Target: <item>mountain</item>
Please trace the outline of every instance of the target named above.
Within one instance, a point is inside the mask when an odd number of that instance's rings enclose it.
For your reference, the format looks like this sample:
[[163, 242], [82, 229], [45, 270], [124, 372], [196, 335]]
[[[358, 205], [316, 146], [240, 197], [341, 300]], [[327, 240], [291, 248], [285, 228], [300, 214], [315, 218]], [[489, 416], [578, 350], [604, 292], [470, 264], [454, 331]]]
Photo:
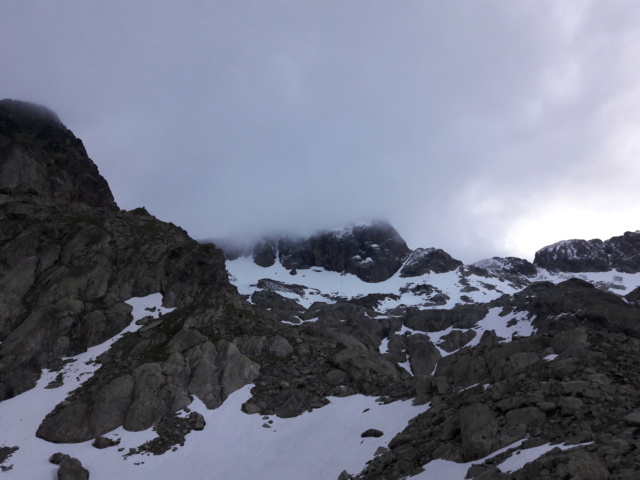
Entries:
[[224, 245], [224, 252], [212, 244], [196, 242], [177, 226], [156, 219], [143, 208], [121, 211], [81, 142], [46, 107], [5, 99], [0, 102], [0, 446], [0, 475], [9, 478], [177, 478], [424, 479], [428, 478], [525, 479], [631, 479], [640, 477], [640, 375], [636, 366], [640, 348], [639, 231], [604, 241], [565, 241], [539, 250], [533, 263], [512, 257], [490, 259], [467, 266], [438, 248], [409, 249], [399, 233], [386, 221], [364, 222], [303, 237], [266, 238], [247, 246]]
[[604, 242], [598, 239], [588, 240], [571, 240], [559, 242], [538, 251], [535, 256], [534, 263], [539, 266], [553, 271], [582, 272], [590, 271], [597, 272], [609, 271], [614, 269], [621, 272], [634, 273], [640, 271], [640, 231], [628, 232], [621, 236], [614, 237]]

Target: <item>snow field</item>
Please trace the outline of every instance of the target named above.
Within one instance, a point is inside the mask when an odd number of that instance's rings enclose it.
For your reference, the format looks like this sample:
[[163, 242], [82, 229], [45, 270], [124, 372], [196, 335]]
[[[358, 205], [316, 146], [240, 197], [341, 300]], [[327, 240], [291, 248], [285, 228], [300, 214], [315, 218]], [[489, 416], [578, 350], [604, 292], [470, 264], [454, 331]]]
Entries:
[[[409, 292], [401, 294], [400, 289], [412, 285], [429, 284], [434, 286], [450, 297], [446, 304], [434, 308], [451, 308], [459, 303], [464, 303], [460, 296], [465, 295], [475, 302], [487, 302], [496, 298], [505, 293], [512, 293], [516, 290], [508, 284], [497, 279], [472, 276], [467, 278], [471, 287], [478, 287], [478, 291], [462, 292], [464, 285], [460, 284], [461, 277], [458, 271], [449, 272], [441, 274], [426, 274], [419, 277], [403, 278], [397, 273], [386, 281], [375, 283], [364, 282], [354, 275], [328, 271], [318, 267], [298, 271], [297, 275], [292, 275], [277, 261], [273, 266], [265, 268], [255, 264], [251, 257], [241, 257], [235, 260], [225, 262], [231, 281], [237, 288], [240, 294], [250, 295], [256, 291], [258, 279], [267, 278], [290, 284], [298, 284], [307, 287], [303, 297], [292, 292], [278, 291], [281, 296], [293, 299], [306, 308], [316, 301], [327, 302], [330, 297], [352, 298], [377, 293], [395, 294], [400, 296], [399, 300], [387, 299], [382, 302], [377, 311], [384, 312], [399, 306], [424, 306], [430, 302], [426, 297]], [[482, 283], [492, 285], [496, 289], [487, 289]]]
[[[426, 308], [448, 309], [465, 302], [461, 297], [465, 296], [477, 303], [485, 303], [495, 299], [504, 294], [513, 294], [520, 290], [509, 283], [496, 277], [480, 277], [472, 274], [466, 278], [468, 285], [460, 283], [463, 278], [458, 270], [441, 274], [426, 274], [419, 277], [403, 278], [397, 273], [386, 281], [375, 283], [364, 282], [354, 275], [328, 271], [318, 267], [298, 271], [297, 275], [292, 275], [278, 261], [271, 267], [264, 268], [255, 264], [251, 257], [242, 257], [225, 263], [231, 280], [241, 294], [250, 295], [257, 290], [258, 279], [267, 278], [285, 283], [302, 285], [306, 287], [304, 296], [300, 296], [292, 292], [277, 291], [284, 297], [294, 299], [306, 309], [315, 301], [330, 301], [330, 297], [351, 298], [377, 293], [395, 294], [400, 296], [399, 300], [385, 299], [377, 310], [382, 313], [402, 305]], [[640, 273], [631, 274], [623, 273], [613, 270], [608, 272], [556, 273], [540, 270], [539, 274], [533, 281], [548, 281], [559, 283], [571, 278], [580, 278], [619, 295], [624, 295], [640, 285]], [[422, 284], [432, 285], [450, 297], [445, 305], [429, 306], [429, 301], [424, 296], [399, 292], [403, 287]], [[465, 287], [477, 288], [478, 290], [464, 292]]]

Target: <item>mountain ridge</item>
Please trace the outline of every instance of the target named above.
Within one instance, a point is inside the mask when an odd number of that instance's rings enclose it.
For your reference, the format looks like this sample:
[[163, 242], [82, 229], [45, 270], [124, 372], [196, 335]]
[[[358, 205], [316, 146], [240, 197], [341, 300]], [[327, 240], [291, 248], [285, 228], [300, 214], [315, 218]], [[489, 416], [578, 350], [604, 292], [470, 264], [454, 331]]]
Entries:
[[[398, 232], [385, 219], [373, 222], [321, 230], [307, 236], [294, 237], [285, 235], [264, 237], [240, 248], [230, 240], [221, 244], [227, 260], [251, 256], [256, 264], [266, 268], [278, 261], [290, 271], [321, 267], [342, 273], [353, 273], [364, 281], [375, 283], [386, 280], [402, 269], [405, 276], [419, 276], [431, 270], [441, 274], [465, 265], [441, 249], [432, 247], [410, 250]], [[618, 271], [625, 273], [636, 273], [640, 271], [640, 231], [628, 232], [603, 241], [599, 239], [585, 240], [578, 239], [564, 240], [543, 247], [536, 252], [533, 262], [517, 257], [494, 257], [478, 261], [468, 265], [492, 272], [501, 272], [534, 277], [542, 270], [572, 273]], [[370, 244], [357, 238], [356, 231], [364, 231], [377, 229], [385, 240], [395, 240], [402, 246], [399, 253], [385, 248], [385, 244], [374, 244], [377, 256], [388, 255], [392, 260], [387, 264], [375, 256], [370, 256]], [[342, 262], [327, 262], [317, 253], [329, 248], [329, 243], [336, 240], [351, 244], [352, 263], [345, 263], [345, 257], [350, 257], [346, 251], [342, 252]], [[385, 272], [373, 277], [354, 268], [354, 263], [368, 259], [375, 264], [374, 269], [381, 269]], [[418, 258], [422, 258], [423, 266], [410, 268], [405, 262], [416, 263]]]

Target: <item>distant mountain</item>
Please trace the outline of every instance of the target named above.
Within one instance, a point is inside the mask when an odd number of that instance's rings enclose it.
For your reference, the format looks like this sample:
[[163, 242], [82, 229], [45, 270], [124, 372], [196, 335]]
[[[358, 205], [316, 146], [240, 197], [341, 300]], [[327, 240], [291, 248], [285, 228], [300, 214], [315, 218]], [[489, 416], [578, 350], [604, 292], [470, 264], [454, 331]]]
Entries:
[[308, 237], [297, 237], [265, 238], [256, 242], [253, 246], [240, 246], [230, 243], [223, 246], [226, 258], [231, 261], [241, 257], [252, 256], [254, 263], [265, 268], [272, 266], [277, 262], [295, 275], [297, 271], [318, 267], [335, 272], [353, 274], [363, 281], [374, 283], [386, 280], [401, 270], [402, 277], [414, 277], [430, 272], [442, 273], [455, 270], [463, 264], [442, 250], [433, 248], [410, 250], [400, 235], [386, 220], [376, 220], [338, 228], [320, 231]]
[[486, 270], [490, 272], [505, 273], [515, 275], [522, 275], [528, 277], [534, 277], [539, 273], [535, 265], [526, 260], [515, 257], [494, 257], [492, 258], [481, 261], [474, 264], [475, 266]]
[[195, 242], [181, 228], [157, 220], [144, 209], [121, 211], [80, 141], [49, 110], [25, 102], [0, 100], [0, 476], [16, 478], [115, 479], [231, 478], [380, 479], [631, 479], [640, 476], [640, 373], [636, 367], [640, 349], [640, 231], [603, 241], [569, 240], [539, 250], [533, 263], [513, 257], [490, 259], [466, 266], [437, 247], [410, 250], [398, 232], [385, 221], [361, 223], [300, 238], [273, 238], [223, 246], [226, 256], [214, 245]]
[[[266, 268], [279, 262], [286, 268], [294, 272], [315, 267], [321, 267], [331, 271], [350, 273], [367, 282], [380, 282], [388, 279], [399, 271], [403, 277], [412, 277], [430, 273], [443, 273], [456, 270], [464, 264], [441, 249], [421, 247], [412, 252], [396, 230], [387, 221], [374, 221], [330, 230], [320, 231], [311, 236], [302, 238], [276, 237], [265, 238], [242, 246], [229, 242], [221, 245], [228, 260], [251, 256], [256, 264]], [[534, 263], [515, 257], [495, 257], [476, 262], [472, 266], [491, 272], [533, 278], [545, 271], [554, 272], [605, 272], [614, 270], [627, 273], [636, 273], [640, 271], [640, 230], [606, 240], [564, 240], [536, 251]]]
[[615, 269], [621, 272], [630, 273], [640, 272], [640, 231], [634, 232], [627, 232], [621, 236], [614, 237], [604, 242], [598, 239], [590, 240], [565, 240], [543, 248], [536, 253], [534, 263], [538, 266], [553, 271], [580, 272], [603, 272]]

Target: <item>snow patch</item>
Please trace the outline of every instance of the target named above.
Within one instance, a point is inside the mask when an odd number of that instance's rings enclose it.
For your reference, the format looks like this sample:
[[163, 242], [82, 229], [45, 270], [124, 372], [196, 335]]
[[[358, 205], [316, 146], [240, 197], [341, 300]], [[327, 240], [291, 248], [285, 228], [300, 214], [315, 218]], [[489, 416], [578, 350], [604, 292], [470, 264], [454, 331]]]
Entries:
[[388, 348], [389, 340], [388, 338], [383, 338], [379, 347], [379, 351], [381, 354], [385, 354], [388, 353]]

